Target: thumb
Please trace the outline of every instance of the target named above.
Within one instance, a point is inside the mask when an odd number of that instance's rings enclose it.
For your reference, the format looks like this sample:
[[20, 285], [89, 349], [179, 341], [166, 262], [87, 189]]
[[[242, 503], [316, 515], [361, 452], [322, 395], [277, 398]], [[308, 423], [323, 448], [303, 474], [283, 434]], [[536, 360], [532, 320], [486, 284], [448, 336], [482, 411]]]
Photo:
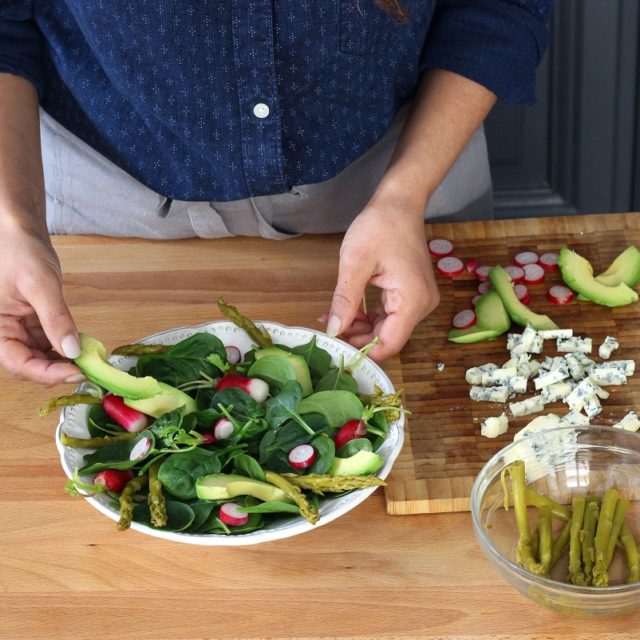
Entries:
[[373, 266], [366, 256], [348, 252], [341, 252], [339, 264], [337, 283], [334, 292], [326, 332], [329, 337], [335, 337], [348, 328], [354, 320], [357, 314], [365, 292], [366, 286], [372, 275]]
[[69, 310], [63, 298], [60, 280], [55, 275], [44, 274], [39, 278], [33, 280], [33, 286], [22, 293], [33, 308], [48, 339], [55, 351], [69, 359], [76, 359], [80, 354], [81, 350], [78, 332]]

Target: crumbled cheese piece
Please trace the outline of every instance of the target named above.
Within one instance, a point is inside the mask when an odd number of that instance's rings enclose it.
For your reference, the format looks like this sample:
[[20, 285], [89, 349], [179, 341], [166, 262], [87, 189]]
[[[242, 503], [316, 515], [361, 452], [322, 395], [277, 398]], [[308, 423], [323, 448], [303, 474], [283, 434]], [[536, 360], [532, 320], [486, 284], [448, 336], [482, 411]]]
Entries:
[[627, 384], [627, 376], [619, 369], [615, 367], [607, 367], [602, 364], [591, 369], [589, 373], [589, 379], [598, 385], [605, 386], [622, 385]]
[[520, 440], [524, 437], [543, 430], [560, 426], [560, 417], [550, 412], [549, 414], [537, 417], [531, 421], [514, 435], [514, 441]]
[[503, 412], [499, 417], [489, 417], [481, 423], [481, 435], [490, 438], [494, 438], [507, 432], [508, 428], [508, 416]]
[[557, 338], [557, 351], [563, 353], [572, 352], [591, 353], [592, 349], [592, 338], [582, 338], [573, 336], [569, 338]]
[[564, 402], [569, 405], [570, 408], [575, 411], [579, 411], [582, 409], [587, 398], [595, 395], [596, 391], [595, 387], [592, 381], [587, 378], [582, 380], [570, 394], [564, 398]]
[[481, 386], [491, 386], [504, 383], [509, 379], [517, 375], [517, 370], [514, 366], [513, 368], [508, 368], [496, 369], [482, 374], [481, 381]]
[[586, 414], [589, 418], [592, 418], [600, 413], [602, 409], [600, 402], [596, 394], [594, 394], [586, 399], [584, 403], [584, 410]]
[[598, 352], [600, 357], [604, 359], [609, 359], [613, 351], [619, 348], [619, 342], [615, 338], [611, 336], [607, 336], [604, 341], [600, 346]]
[[445, 368], [445, 364], [442, 362], [438, 362], [436, 366], [436, 368], [438, 372], [442, 372]]
[[517, 367], [518, 375], [523, 376], [529, 379], [538, 374], [541, 367], [539, 361], [535, 360], [529, 360], [530, 356], [526, 356], [526, 359], [523, 355], [523, 359], [519, 360]]
[[544, 340], [552, 339], [556, 340], [559, 338], [568, 338], [573, 336], [573, 329], [555, 329], [553, 330], [542, 330], [538, 331], [539, 336]]
[[613, 425], [613, 427], [635, 432], [637, 432], [640, 428], [640, 420], [637, 415], [634, 411], [630, 411], [628, 414], [623, 417], [621, 421]]
[[572, 353], [567, 353], [564, 357], [567, 366], [570, 374], [573, 380], [578, 381], [582, 380], [586, 374], [584, 368], [577, 357]]
[[559, 356], [553, 357], [546, 356], [544, 360], [541, 364], [540, 368], [546, 371], [551, 371], [562, 368], [566, 368], [567, 364], [563, 356]]
[[539, 375], [534, 381], [535, 390], [539, 390], [550, 385], [564, 380], [569, 377], [569, 371], [564, 367], [562, 368], [552, 369], [546, 373]]
[[512, 395], [519, 393], [526, 393], [527, 389], [528, 378], [525, 376], [517, 376], [517, 375], [507, 380], [507, 384], [510, 389]]
[[628, 377], [634, 375], [635, 371], [635, 364], [634, 360], [627, 359], [625, 360], [616, 360], [610, 361], [596, 366], [603, 367], [611, 367], [619, 369]]
[[519, 417], [539, 412], [544, 410], [544, 399], [541, 394], [522, 401], [508, 404], [514, 417]]
[[478, 385], [481, 383], [482, 375], [483, 373], [494, 370], [499, 368], [497, 364], [491, 363], [487, 363], [487, 364], [476, 367], [471, 368], [467, 370], [465, 375], [465, 379], [468, 384], [474, 385]]
[[541, 394], [546, 404], [561, 400], [571, 393], [574, 387], [570, 381], [561, 381], [542, 388]]
[[485, 387], [477, 386], [472, 386], [469, 394], [471, 399], [477, 401], [500, 402], [506, 402], [509, 394], [509, 388], [505, 386]]
[[590, 421], [590, 418], [579, 411], [572, 410], [563, 416], [561, 420], [561, 425], [572, 426], [582, 426], [589, 425]]

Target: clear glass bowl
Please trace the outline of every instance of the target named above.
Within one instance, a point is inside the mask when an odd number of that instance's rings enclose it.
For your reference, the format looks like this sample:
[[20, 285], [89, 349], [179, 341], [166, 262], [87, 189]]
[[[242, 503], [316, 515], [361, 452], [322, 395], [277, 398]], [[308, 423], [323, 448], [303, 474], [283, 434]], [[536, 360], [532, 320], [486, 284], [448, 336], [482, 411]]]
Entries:
[[[628, 612], [640, 605], [640, 583], [626, 584], [627, 569], [625, 553], [617, 547], [610, 569], [609, 587], [583, 587], [564, 582], [568, 565], [567, 552], [558, 562], [548, 579], [528, 572], [516, 562], [516, 546], [518, 535], [513, 508], [506, 512], [500, 478], [503, 469], [516, 459], [523, 459], [527, 472], [527, 484], [561, 504], [570, 505], [572, 496], [603, 496], [607, 489], [616, 488], [630, 503], [625, 520], [638, 542], [640, 533], [640, 434], [609, 427], [589, 426], [553, 428], [530, 435], [508, 445], [489, 460], [476, 478], [471, 494], [471, 510], [475, 534], [484, 553], [499, 573], [521, 593], [535, 602], [559, 611], [581, 616], [610, 615]], [[564, 523], [554, 520], [554, 536]], [[529, 508], [530, 521], [533, 527], [535, 509]]]

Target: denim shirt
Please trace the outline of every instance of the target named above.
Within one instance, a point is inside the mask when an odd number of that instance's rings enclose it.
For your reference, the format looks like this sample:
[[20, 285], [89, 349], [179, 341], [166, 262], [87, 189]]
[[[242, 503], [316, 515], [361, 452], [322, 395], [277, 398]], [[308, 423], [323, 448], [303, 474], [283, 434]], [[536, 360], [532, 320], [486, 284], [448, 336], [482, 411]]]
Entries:
[[393, 19], [369, 0], [0, 0], [0, 70], [23, 76], [36, 85], [43, 108], [69, 130], [146, 185], [165, 196], [184, 200], [225, 201], [251, 196], [281, 193], [295, 185], [321, 182], [334, 176], [368, 149], [384, 134], [398, 110], [414, 95], [423, 72], [430, 68], [448, 69], [484, 85], [505, 102], [534, 102], [535, 71], [548, 41], [546, 26], [552, 0], [400, 0], [411, 16], [405, 23]]

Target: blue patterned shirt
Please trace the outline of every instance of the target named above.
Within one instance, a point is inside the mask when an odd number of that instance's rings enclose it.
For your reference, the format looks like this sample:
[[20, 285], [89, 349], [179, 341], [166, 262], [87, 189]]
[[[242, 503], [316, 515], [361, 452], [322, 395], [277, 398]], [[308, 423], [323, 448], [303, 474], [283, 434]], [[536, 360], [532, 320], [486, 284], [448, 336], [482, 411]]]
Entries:
[[535, 70], [549, 39], [545, 27], [552, 0], [400, 0], [411, 16], [407, 24], [394, 21], [371, 0], [0, 0], [0, 70], [24, 76], [37, 86], [43, 108], [68, 129], [147, 186], [168, 197], [186, 200], [223, 201], [258, 195], [281, 193], [295, 185], [320, 182], [333, 177], [373, 145], [386, 131], [399, 108], [414, 95], [422, 73], [429, 68], [448, 69], [490, 88], [503, 102], [534, 102]]

